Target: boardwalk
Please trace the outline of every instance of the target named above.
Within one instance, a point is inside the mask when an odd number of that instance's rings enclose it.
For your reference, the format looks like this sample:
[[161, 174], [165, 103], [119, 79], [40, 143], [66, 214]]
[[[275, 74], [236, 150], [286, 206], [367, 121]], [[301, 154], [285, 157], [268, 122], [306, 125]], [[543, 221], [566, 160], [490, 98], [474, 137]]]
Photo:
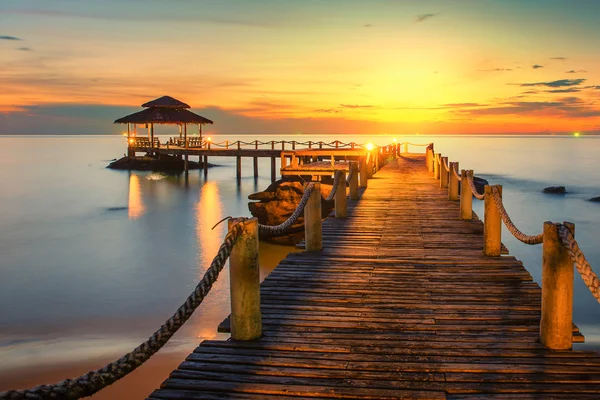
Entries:
[[412, 156], [392, 161], [376, 174], [358, 202], [350, 202], [348, 219], [327, 219], [323, 227], [324, 250], [319, 253], [293, 253], [282, 262], [261, 285], [264, 337], [254, 342], [204, 341], [149, 398], [154, 399], [250, 399], [335, 398], [406, 399], [598, 399], [600, 395], [600, 354], [580, 351], [551, 351], [538, 344], [541, 290], [518, 260], [511, 256], [495, 258], [482, 256], [482, 224], [479, 220], [465, 221], [458, 219], [459, 203], [447, 201], [447, 193], [425, 169], [422, 157]]

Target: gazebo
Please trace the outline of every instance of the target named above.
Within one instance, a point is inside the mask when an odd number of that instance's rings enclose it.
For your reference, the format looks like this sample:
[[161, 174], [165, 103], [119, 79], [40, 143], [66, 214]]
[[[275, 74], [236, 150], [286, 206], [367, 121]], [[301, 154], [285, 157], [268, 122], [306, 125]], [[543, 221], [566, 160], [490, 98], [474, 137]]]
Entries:
[[188, 148], [187, 131], [187, 125], [198, 125], [198, 132], [201, 142], [202, 134], [202, 125], [207, 124], [213, 124], [213, 121], [192, 112], [188, 110], [190, 106], [170, 96], [164, 96], [141, 105], [146, 109], [121, 118], [114, 121], [115, 124], [127, 124], [127, 137], [130, 149], [133, 137], [137, 137], [137, 128], [147, 128], [148, 134], [149, 148], [155, 148], [154, 129], [154, 124], [173, 125], [178, 125], [180, 140], [183, 135], [184, 147]]

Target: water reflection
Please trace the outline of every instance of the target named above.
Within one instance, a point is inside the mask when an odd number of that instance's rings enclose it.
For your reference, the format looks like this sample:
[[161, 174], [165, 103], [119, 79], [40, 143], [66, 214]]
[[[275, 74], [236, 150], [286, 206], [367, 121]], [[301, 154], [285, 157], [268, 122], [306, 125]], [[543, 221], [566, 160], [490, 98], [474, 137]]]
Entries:
[[204, 184], [201, 189], [200, 197], [196, 206], [196, 230], [198, 241], [198, 259], [203, 271], [199, 271], [200, 275], [204, 273], [204, 268], [208, 267], [213, 258], [217, 253], [223, 237], [224, 231], [226, 228], [226, 221], [219, 225], [213, 230], [211, 228], [222, 218], [223, 206], [219, 193], [219, 189], [217, 183], [213, 181], [209, 181]]
[[139, 218], [146, 211], [145, 206], [142, 200], [141, 187], [140, 181], [138, 176], [134, 174], [130, 174], [129, 179], [128, 204], [128, 215], [129, 219], [133, 220]]

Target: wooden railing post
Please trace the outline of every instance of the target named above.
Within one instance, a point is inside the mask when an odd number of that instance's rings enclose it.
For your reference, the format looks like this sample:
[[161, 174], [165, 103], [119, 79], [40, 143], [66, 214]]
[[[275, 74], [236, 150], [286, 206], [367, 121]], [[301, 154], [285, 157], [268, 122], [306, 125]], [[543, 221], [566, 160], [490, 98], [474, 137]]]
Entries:
[[281, 164], [281, 168], [285, 168], [287, 165], [287, 159], [283, 152], [281, 152], [280, 155]]
[[[500, 256], [501, 252], [501, 230], [502, 224], [501, 217], [492, 194], [492, 186], [488, 185], [485, 185], [484, 195], [485, 193], [484, 204], [484, 235], [483, 252], [485, 256]], [[502, 185], [494, 185], [498, 188], [500, 195], [502, 194]]]
[[359, 179], [358, 175], [359, 171], [358, 170], [358, 166], [356, 162], [352, 162], [351, 164], [350, 162], [350, 172], [351, 176], [349, 188], [349, 196], [351, 200], [358, 200], [358, 183]]
[[[314, 182], [314, 188], [305, 207], [304, 212], [305, 236], [305, 251], [318, 251], [322, 250], [322, 219], [320, 182]], [[306, 190], [308, 183], [304, 183], [304, 189]]]
[[441, 157], [440, 162], [440, 166], [439, 170], [440, 176], [440, 188], [448, 188], [449, 172], [446, 168], [448, 161], [448, 157]]
[[366, 174], [367, 179], [372, 179], [373, 175], [373, 153], [372, 151], [367, 153], [366, 160], [367, 169]]
[[[567, 249], [562, 243], [558, 233], [558, 224], [545, 221], [543, 229], [542, 291], [542, 299], [540, 329], [540, 342], [547, 348], [558, 350], [572, 349], [572, 342], [573, 328], [572, 324], [573, 292], [574, 266]], [[575, 231], [574, 224], [566, 222], [564, 224], [574, 235]]]
[[375, 166], [375, 172], [379, 171], [380, 167], [380, 157], [381, 157], [380, 153], [380, 149], [378, 146], [374, 152], [373, 151]]
[[[230, 323], [232, 340], [254, 340], [262, 337], [262, 321], [260, 305], [260, 273], [258, 259], [258, 221], [255, 217], [242, 222], [243, 232], [236, 242], [229, 257], [230, 273], [231, 307]], [[232, 226], [233, 221], [229, 220], [229, 230]]]
[[461, 176], [462, 178], [460, 188], [460, 218], [463, 220], [472, 220], [472, 200], [473, 196], [469, 185], [467, 181], [467, 175], [474, 172], [471, 170], [461, 170]]
[[408, 154], [408, 142], [404, 142], [404, 151], [402, 151], [406, 154]]
[[360, 158], [360, 187], [366, 188], [367, 187], [368, 177], [367, 156], [365, 155]]
[[435, 179], [440, 179], [440, 162], [438, 161], [438, 157], [441, 161], [441, 153], [440, 156], [436, 156], [434, 157], [433, 170], [433, 174]]
[[433, 171], [432, 156], [432, 150], [428, 148], [426, 150], [426, 157], [425, 161], [427, 168], [428, 172], [432, 172]]
[[454, 173], [455, 170], [458, 171], [458, 162], [451, 162], [450, 165], [449, 180], [448, 195], [448, 199], [454, 201], [459, 200], [459, 196], [458, 185], [459, 181]]
[[347, 208], [346, 185], [346, 175], [345, 171], [340, 171], [340, 177], [338, 183], [336, 192], [334, 197], [335, 201], [335, 218], [347, 218]]

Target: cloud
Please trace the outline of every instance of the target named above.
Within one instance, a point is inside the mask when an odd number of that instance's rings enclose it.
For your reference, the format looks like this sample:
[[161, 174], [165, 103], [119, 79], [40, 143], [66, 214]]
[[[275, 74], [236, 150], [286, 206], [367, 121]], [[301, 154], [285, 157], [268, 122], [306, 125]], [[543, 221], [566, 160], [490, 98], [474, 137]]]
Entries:
[[542, 65], [536, 64], [531, 67], [534, 69], [539, 69], [545, 67]]
[[564, 57], [560, 56], [561, 57], [552, 57], [549, 59], [554, 60], [565, 60], [568, 58]]
[[476, 71], [483, 72], [497, 72], [508, 71], [512, 71], [512, 69], [508, 68], [494, 68], [492, 69], [479, 69]]
[[331, 109], [320, 109], [314, 110], [315, 112], [322, 113], [339, 113], [342, 111], [338, 109], [329, 108]]
[[527, 83], [519, 84], [519, 86], [524, 87], [539, 86], [543, 86], [555, 88], [564, 87], [576, 86], [581, 84], [587, 80], [583, 78], [577, 79], [564, 79], [546, 82], [541, 82]]
[[373, 25], [371, 24], [366, 24], [364, 25], [363, 26], [363, 27], [368, 28], [373, 27]]
[[20, 41], [23, 39], [13, 36], [1, 35], [0, 38], [0, 40], [15, 41]]
[[27, 47], [20, 47], [18, 48], [17, 49], [17, 50], [22, 51], [34, 51], [31, 48]]
[[426, 14], [422, 14], [417, 16], [415, 20], [417, 23], [423, 22], [436, 16], [436, 14], [430, 13]]
[[371, 105], [358, 105], [344, 104], [340, 104], [341, 107], [346, 108], [356, 109], [365, 108], [372, 108], [375, 106]]
[[546, 93], [569, 93], [580, 92], [581, 90], [582, 89], [574, 88], [569, 88], [567, 89], [557, 89], [546, 91]]
[[502, 102], [493, 107], [477, 108], [469, 108], [456, 110], [452, 113], [463, 115], [478, 117], [483, 116], [516, 115], [530, 115], [569, 118], [587, 118], [600, 116], [600, 109], [595, 108], [576, 97], [564, 97], [554, 101], [516, 101]]
[[566, 73], [585, 73], [588, 71], [584, 70], [570, 70], [568, 71], [564, 72]]
[[476, 103], [472, 103], [466, 102], [468, 103], [452, 103], [442, 104], [441, 107], [450, 108], [455, 108], [474, 107], [481, 107], [486, 105], [484, 104]]

